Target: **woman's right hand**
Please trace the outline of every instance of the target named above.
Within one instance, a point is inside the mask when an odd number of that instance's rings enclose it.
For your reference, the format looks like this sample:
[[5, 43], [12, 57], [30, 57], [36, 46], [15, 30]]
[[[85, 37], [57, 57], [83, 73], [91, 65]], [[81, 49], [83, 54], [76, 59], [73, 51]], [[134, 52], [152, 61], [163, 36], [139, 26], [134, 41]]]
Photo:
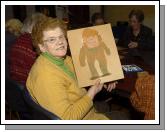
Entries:
[[103, 87], [103, 82], [101, 85], [100, 82], [102, 80], [99, 79], [97, 80], [96, 80], [94, 85], [89, 88], [87, 95], [93, 100], [94, 96], [101, 91]]

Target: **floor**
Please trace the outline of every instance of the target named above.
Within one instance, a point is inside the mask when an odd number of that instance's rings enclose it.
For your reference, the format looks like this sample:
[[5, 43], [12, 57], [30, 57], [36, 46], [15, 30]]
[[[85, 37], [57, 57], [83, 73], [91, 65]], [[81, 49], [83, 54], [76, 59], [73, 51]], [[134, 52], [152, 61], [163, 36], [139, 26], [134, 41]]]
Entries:
[[14, 111], [13, 112], [11, 108], [10, 110], [10, 108], [6, 103], [5, 108], [5, 120], [19, 120], [20, 118], [18, 112]]

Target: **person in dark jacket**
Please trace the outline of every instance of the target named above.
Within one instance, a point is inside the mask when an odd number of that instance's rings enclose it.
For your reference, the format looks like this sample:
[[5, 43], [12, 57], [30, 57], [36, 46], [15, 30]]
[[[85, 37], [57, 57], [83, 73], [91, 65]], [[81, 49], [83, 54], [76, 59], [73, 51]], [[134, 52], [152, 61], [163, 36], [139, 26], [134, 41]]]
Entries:
[[141, 56], [141, 52], [143, 51], [152, 50], [154, 49], [154, 39], [152, 34], [152, 30], [148, 27], [142, 24], [142, 23], [144, 19], [144, 13], [140, 10], [132, 10], [129, 15], [129, 25], [122, 38], [119, 40], [118, 45], [124, 46], [130, 49], [129, 50], [130, 55], [135, 56]]

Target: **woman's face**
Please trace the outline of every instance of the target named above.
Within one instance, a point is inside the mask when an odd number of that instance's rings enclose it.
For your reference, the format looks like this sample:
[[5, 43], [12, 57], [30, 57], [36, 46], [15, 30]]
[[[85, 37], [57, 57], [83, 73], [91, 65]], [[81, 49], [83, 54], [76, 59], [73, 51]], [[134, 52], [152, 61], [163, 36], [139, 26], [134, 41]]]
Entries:
[[67, 52], [67, 41], [62, 30], [60, 29], [62, 28], [56, 27], [58, 28], [54, 28], [53, 30], [44, 31], [43, 34], [43, 43], [45, 44], [41, 45], [38, 46], [40, 46], [40, 50], [43, 52], [47, 52], [54, 56], [58, 58], [61, 58], [65, 56]]
[[135, 15], [133, 15], [130, 19], [130, 26], [131, 26], [133, 30], [137, 30], [141, 28], [140, 27], [141, 24], [137, 19]]

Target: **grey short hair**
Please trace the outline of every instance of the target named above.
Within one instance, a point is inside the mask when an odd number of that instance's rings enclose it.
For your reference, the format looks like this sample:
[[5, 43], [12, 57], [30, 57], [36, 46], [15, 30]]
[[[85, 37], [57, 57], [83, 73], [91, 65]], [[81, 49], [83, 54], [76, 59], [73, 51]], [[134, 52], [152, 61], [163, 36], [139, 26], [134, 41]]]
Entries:
[[23, 26], [21, 30], [21, 33], [26, 33], [24, 32], [28, 33], [31, 33], [32, 31], [33, 26], [37, 23], [41, 21], [47, 17], [43, 14], [41, 13], [35, 13], [25, 19], [23, 23]]
[[142, 10], [137, 9], [133, 9], [129, 14], [129, 20], [132, 16], [136, 16], [136, 18], [138, 21], [139, 22], [143, 22], [144, 18], [144, 14]]

